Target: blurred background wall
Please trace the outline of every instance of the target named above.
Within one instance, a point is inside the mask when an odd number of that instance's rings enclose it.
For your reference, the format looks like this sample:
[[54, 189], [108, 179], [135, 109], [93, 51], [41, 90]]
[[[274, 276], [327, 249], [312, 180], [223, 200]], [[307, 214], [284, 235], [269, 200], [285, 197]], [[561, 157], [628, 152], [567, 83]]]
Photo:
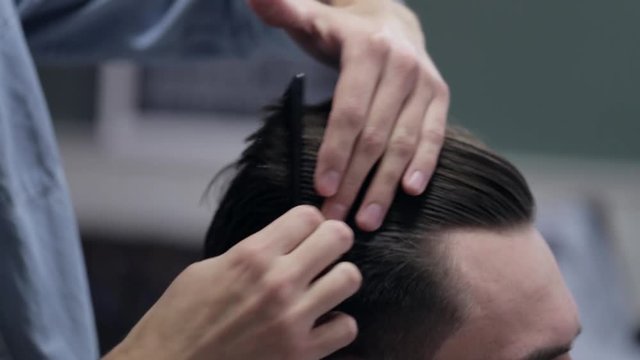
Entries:
[[640, 109], [638, 81], [640, 76], [640, 2], [633, 0], [510, 1], [502, 0], [469, 1], [465, 0], [420, 1], [413, 0], [408, 2], [420, 14], [428, 39], [428, 47], [453, 91], [452, 113], [467, 126], [482, 133], [492, 145], [504, 149], [557, 155], [640, 160], [639, 122]]
[[[482, 134], [494, 146], [504, 149], [558, 155], [573, 155], [587, 157], [640, 160], [640, 142], [637, 135], [640, 131], [640, 89], [638, 85], [640, 70], [640, 2], [633, 0], [600, 1], [588, 0], [554, 1], [550, 0], [528, 1], [489, 0], [481, 1], [450, 0], [408, 0], [408, 4], [420, 15], [427, 37], [429, 50], [453, 91], [452, 113], [464, 125]], [[42, 75], [49, 92], [51, 107], [57, 118], [89, 118], [93, 116], [94, 89], [96, 73], [93, 65], [67, 68], [42, 68]]]
[[[509, 155], [528, 177], [539, 203], [539, 223], [553, 248], [583, 311], [586, 339], [579, 343], [577, 359], [635, 359], [640, 353], [632, 341], [634, 328], [640, 324], [640, 250], [640, 132], [640, 22], [640, 2], [633, 0], [508, 1], [412, 0], [407, 3], [420, 15], [427, 36], [428, 48], [452, 90], [451, 123], [461, 124], [478, 133], [489, 145]], [[112, 347], [186, 264], [199, 258], [199, 247], [215, 207], [215, 196], [200, 202], [212, 177], [242, 149], [242, 138], [251, 131], [260, 115], [256, 108], [242, 114], [242, 122], [215, 111], [148, 111], [138, 108], [143, 69], [132, 63], [77, 64], [59, 61], [39, 63], [39, 69], [56, 128], [83, 237], [103, 350]], [[321, 99], [336, 75], [291, 49], [271, 58], [270, 72], [281, 69], [258, 87], [264, 99], [276, 99], [291, 74], [303, 70], [315, 76], [310, 86], [319, 88], [314, 97]], [[252, 58], [223, 59], [223, 66], [250, 69]], [[170, 65], [172, 78], [181, 78], [193, 63]], [[222, 63], [198, 65], [207, 74], [207, 66], [217, 69]]]

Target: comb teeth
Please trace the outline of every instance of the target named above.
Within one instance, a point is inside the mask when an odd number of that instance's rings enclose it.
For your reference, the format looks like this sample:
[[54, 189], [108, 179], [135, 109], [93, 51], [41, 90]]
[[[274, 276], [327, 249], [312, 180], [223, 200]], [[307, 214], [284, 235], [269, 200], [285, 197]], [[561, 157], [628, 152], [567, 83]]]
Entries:
[[302, 167], [302, 155], [303, 149], [302, 138], [303, 134], [302, 127], [302, 118], [304, 114], [304, 83], [305, 75], [301, 73], [295, 76], [290, 83], [288, 88], [285, 94], [284, 109], [285, 118], [289, 136], [290, 156], [291, 165], [290, 168], [291, 200], [292, 207], [300, 204], [301, 200], [300, 193], [301, 181], [300, 170]]
[[[314, 177], [317, 158], [316, 158], [319, 145], [318, 140], [313, 138], [314, 135], [305, 133], [302, 137], [302, 151], [300, 159], [300, 167], [298, 169], [301, 181], [299, 190], [300, 202], [301, 204], [312, 205], [317, 207], [321, 206], [323, 198], [316, 193], [314, 186]], [[310, 126], [317, 126], [314, 122], [319, 115], [321, 117], [325, 115], [321, 113], [316, 113], [317, 109], [310, 108], [306, 108], [306, 114], [305, 121], [310, 121]]]

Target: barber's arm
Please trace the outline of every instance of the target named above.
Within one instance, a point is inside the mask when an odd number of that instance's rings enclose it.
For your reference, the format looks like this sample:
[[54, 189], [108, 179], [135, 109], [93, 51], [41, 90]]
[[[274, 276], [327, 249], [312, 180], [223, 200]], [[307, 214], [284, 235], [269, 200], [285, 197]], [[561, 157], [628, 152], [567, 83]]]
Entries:
[[[358, 225], [365, 230], [374, 230], [380, 225], [398, 185], [409, 194], [417, 195], [423, 192], [435, 166], [444, 135], [449, 105], [449, 90], [427, 52], [420, 24], [415, 15], [398, 0], [248, 0], [249, 4], [266, 23], [284, 29], [309, 52], [339, 68], [340, 74], [325, 139], [320, 150], [316, 174], [316, 190], [327, 199], [322, 211], [330, 218], [344, 219], [370, 170], [379, 162], [379, 166], [356, 218]], [[247, 9], [247, 0], [177, 0], [171, 1], [87, 0], [16, 0], [32, 52], [38, 59], [95, 61], [113, 58], [146, 59], [203, 57], [247, 53], [259, 43], [277, 42], [281, 37], [258, 21]]]
[[425, 49], [424, 39], [419, 22], [413, 13], [401, 3], [390, 0], [333, 0], [325, 4], [312, 0], [251, 0], [250, 4], [265, 22], [284, 29], [312, 54], [339, 67], [340, 73], [328, 126], [319, 154], [315, 178], [317, 191], [327, 198], [322, 211], [328, 218], [344, 219], [370, 170], [379, 162], [377, 170], [356, 217], [357, 224], [365, 230], [374, 230], [379, 227], [398, 186], [411, 195], [418, 195], [424, 191], [435, 167], [444, 136], [449, 104], [449, 89]]
[[97, 62], [112, 59], [128, 59], [142, 62], [172, 59], [188, 59], [209, 58], [217, 56], [242, 55], [250, 53], [261, 46], [267, 47], [280, 46], [287, 41], [286, 37], [262, 23], [252, 12], [245, 0], [180, 0], [164, 1], [160, 0], [142, 1], [118, 0], [14, 0], [17, 5], [29, 46], [35, 58], [40, 61]]

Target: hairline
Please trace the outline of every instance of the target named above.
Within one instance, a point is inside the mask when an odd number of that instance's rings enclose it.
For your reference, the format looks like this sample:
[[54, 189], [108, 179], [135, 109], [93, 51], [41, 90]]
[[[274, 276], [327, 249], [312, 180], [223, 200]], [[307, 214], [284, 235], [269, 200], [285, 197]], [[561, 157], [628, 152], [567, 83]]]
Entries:
[[442, 284], [448, 300], [454, 304], [456, 316], [458, 321], [448, 330], [443, 338], [438, 339], [437, 346], [431, 350], [435, 355], [446, 341], [457, 333], [466, 323], [469, 318], [473, 304], [472, 295], [465, 283], [462, 275], [455, 265], [455, 257], [452, 253], [451, 241], [447, 241], [447, 237], [458, 233], [480, 231], [485, 233], [502, 234], [506, 234], [521, 231], [534, 224], [533, 219], [529, 219], [520, 222], [505, 226], [488, 227], [480, 226], [462, 226], [441, 230], [430, 234], [423, 232], [421, 246], [421, 251], [425, 252], [431, 250], [435, 250], [436, 254], [423, 254], [423, 258], [429, 257], [436, 261], [436, 266], [440, 265], [438, 280]]

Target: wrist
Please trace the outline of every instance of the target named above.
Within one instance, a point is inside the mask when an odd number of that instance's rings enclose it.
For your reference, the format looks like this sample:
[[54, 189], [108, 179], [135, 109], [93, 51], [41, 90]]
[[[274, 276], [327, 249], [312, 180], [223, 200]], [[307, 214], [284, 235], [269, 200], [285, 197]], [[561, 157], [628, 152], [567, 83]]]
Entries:
[[154, 358], [155, 359], [160, 359], [157, 352], [158, 348], [157, 344], [153, 345], [148, 337], [142, 338], [137, 330], [137, 325], [124, 339], [102, 358], [102, 360], [138, 360]]
[[108, 353], [101, 360], [131, 360], [136, 359], [135, 354], [130, 347], [125, 344], [126, 338], [123, 342], [117, 345]]
[[[426, 50], [425, 44], [425, 40], [420, 20], [414, 12], [400, 0], [386, 0], [382, 1], [370, 0], [321, 0], [325, 3], [331, 6], [345, 8], [352, 12], [365, 17], [369, 17], [373, 20], [388, 24], [394, 29], [400, 31], [408, 42], [417, 49], [422, 51]], [[322, 26], [316, 26], [316, 28], [322, 28]]]
[[390, 5], [393, 16], [408, 32], [410, 42], [418, 49], [425, 49], [425, 40], [420, 21], [414, 12], [405, 5], [397, 1], [393, 1]]

